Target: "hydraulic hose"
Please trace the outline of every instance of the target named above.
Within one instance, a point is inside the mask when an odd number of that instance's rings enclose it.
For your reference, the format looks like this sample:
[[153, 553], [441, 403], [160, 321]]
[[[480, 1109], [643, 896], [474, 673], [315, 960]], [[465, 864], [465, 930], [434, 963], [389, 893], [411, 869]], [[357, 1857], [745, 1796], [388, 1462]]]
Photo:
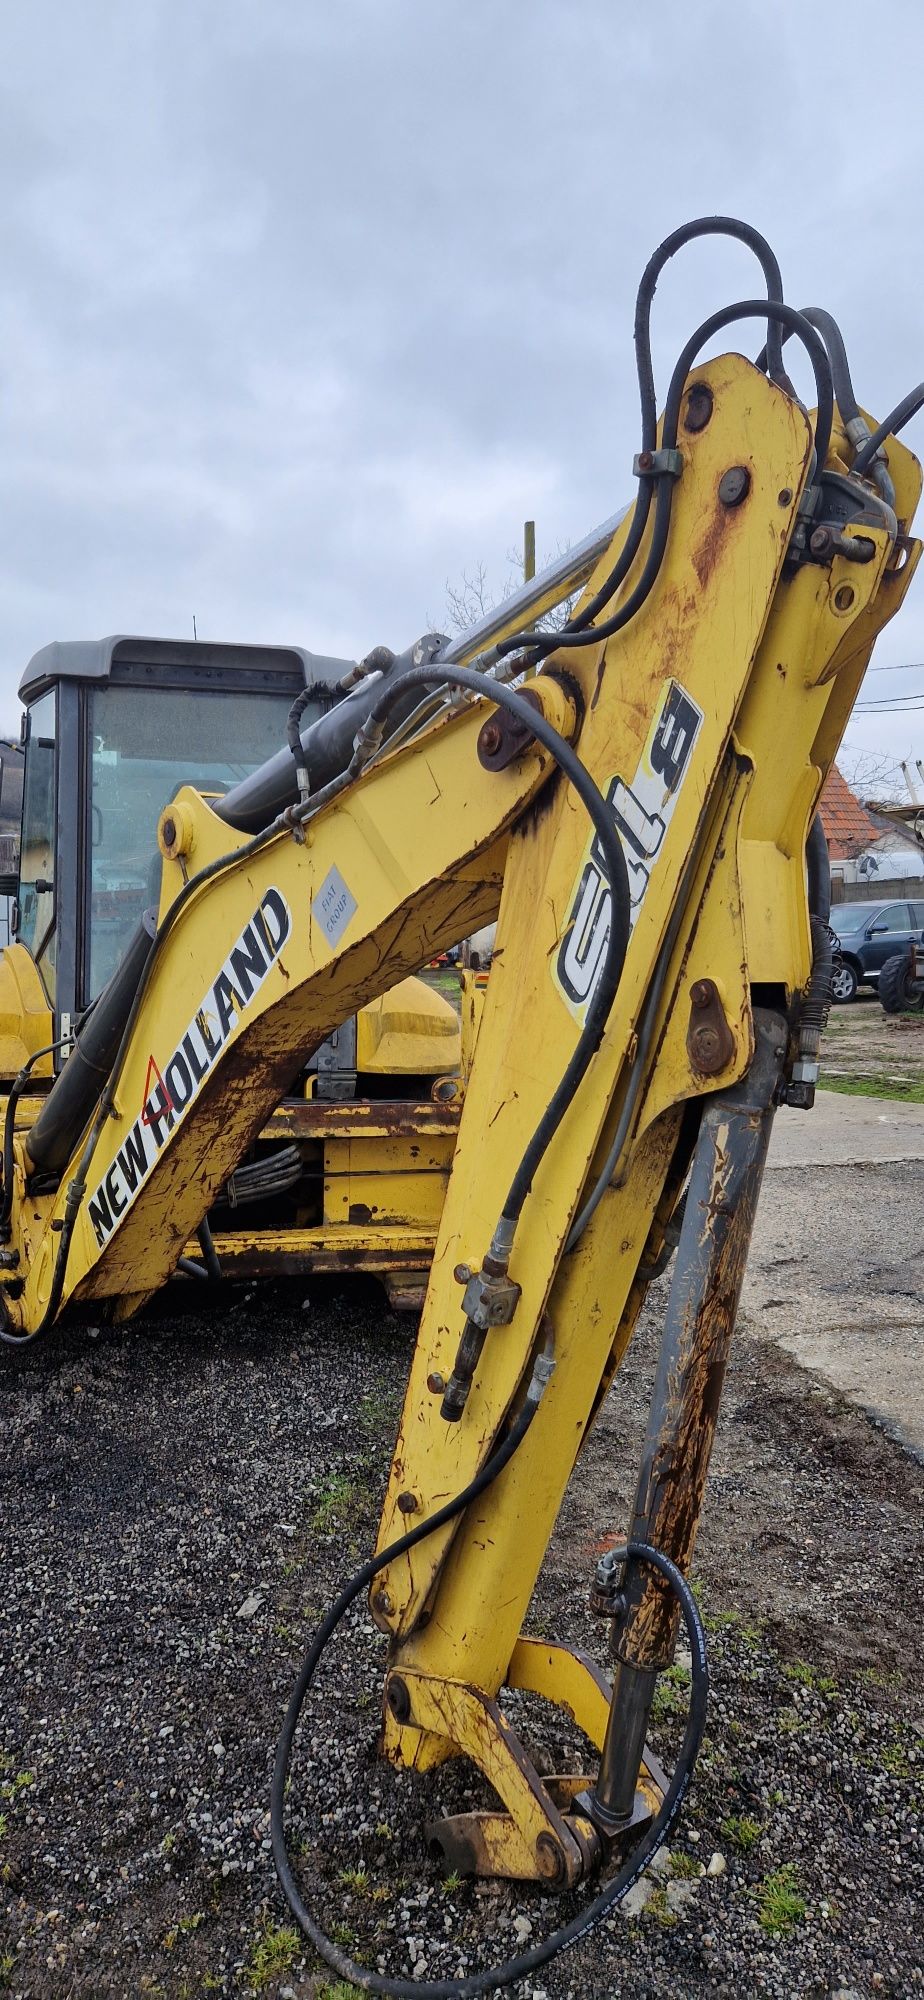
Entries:
[[285, 1831], [285, 1798], [295, 1736], [304, 1703], [323, 1653], [349, 1607], [383, 1569], [459, 1515], [492, 1484], [523, 1442], [545, 1388], [534, 1372], [526, 1403], [503, 1444], [465, 1489], [431, 1517], [370, 1559], [351, 1579], [324, 1618], [307, 1653], [291, 1696], [278, 1744], [271, 1789], [272, 1850], [278, 1877], [293, 1916], [318, 1953], [338, 1976], [365, 1991], [402, 2000], [470, 2000], [523, 1979], [594, 1930], [621, 1901], [669, 1833], [690, 1783], [704, 1728], [708, 1693], [708, 1671], [705, 1632], [691, 1589], [674, 1563], [664, 1554], [642, 1542], [630, 1542], [612, 1558], [615, 1564], [631, 1559], [652, 1565], [666, 1580], [679, 1602], [690, 1645], [692, 1672], [690, 1705], [682, 1746], [661, 1807], [643, 1837], [615, 1876], [584, 1910], [533, 1948], [502, 1964], [462, 1978], [419, 1981], [399, 1979], [373, 1971], [356, 1963], [321, 1929], [305, 1903], [287, 1849]]
[[[655, 450], [657, 441], [657, 405], [651, 349], [651, 310], [658, 280], [667, 263], [680, 249], [698, 237], [721, 234], [741, 241], [754, 251], [765, 273], [768, 299], [783, 302], [781, 269], [769, 243], [757, 230], [735, 218], [716, 216], [696, 219], [672, 232], [652, 255], [642, 277], [636, 299], [634, 338], [641, 410], [641, 450]], [[650, 510], [654, 481], [649, 477], [642, 478], [627, 538], [614, 567], [591, 599], [569, 621], [569, 630], [580, 630], [590, 625], [627, 576], [640, 547]], [[774, 343], [771, 377], [790, 394], [793, 388], [783, 369], [779, 328], [774, 326], [767, 344]]]
[[924, 383], [920, 383], [901, 400], [862, 446], [855, 459], [852, 470], [857, 474], [863, 474], [872, 462], [876, 453], [890, 436], [897, 436], [905, 426], [924, 406]]
[[[606, 952], [583, 1027], [566, 1070], [524, 1154], [504, 1204], [502, 1222], [511, 1232], [519, 1217], [536, 1170], [601, 1041], [623, 967], [630, 934], [630, 892], [625, 857], [614, 820], [601, 792], [570, 744], [515, 690], [500, 683], [486, 682], [484, 675], [472, 669], [454, 667], [444, 669], [447, 682], [484, 696], [518, 718], [551, 754], [585, 806], [600, 844], [603, 868], [611, 893], [611, 913]], [[391, 703], [413, 684], [425, 685], [432, 677], [430, 670], [416, 669], [401, 677], [381, 698], [368, 718], [370, 733], [383, 726]]]
[[[853, 470], [857, 471], [856, 452], [865, 446], [870, 436], [869, 426], [860, 409], [854, 388], [845, 344], [841, 330], [833, 315], [819, 307], [805, 307], [802, 314], [822, 334], [831, 364], [834, 390], [838, 411], [848, 436], [855, 449]], [[894, 486], [884, 458], [873, 457], [869, 470], [883, 501], [894, 510], [895, 500]], [[759, 367], [767, 365], [766, 346], [755, 363]], [[786, 329], [782, 335], [784, 343], [790, 336]]]
[[[822, 338], [800, 312], [776, 300], [745, 300], [720, 310], [705, 320], [687, 342], [677, 362], [669, 386], [662, 431], [662, 448], [666, 451], [676, 449], [682, 397], [688, 373], [701, 347], [718, 331], [737, 320], [758, 317], [789, 328], [801, 338], [808, 352], [816, 381], [817, 403], [815, 450], [817, 463], [823, 466], [829, 447], [833, 421], [834, 397], [830, 361]], [[537, 659], [556, 651], [597, 644], [625, 627], [635, 616], [649, 595], [659, 574], [666, 549], [670, 524], [674, 478], [669, 472], [642, 475], [646, 482], [657, 476], [658, 484], [654, 526], [649, 550], [640, 578], [627, 600], [609, 620], [586, 628], [570, 623], [556, 633], [520, 632], [498, 641], [496, 651], [499, 658], [525, 647]]]

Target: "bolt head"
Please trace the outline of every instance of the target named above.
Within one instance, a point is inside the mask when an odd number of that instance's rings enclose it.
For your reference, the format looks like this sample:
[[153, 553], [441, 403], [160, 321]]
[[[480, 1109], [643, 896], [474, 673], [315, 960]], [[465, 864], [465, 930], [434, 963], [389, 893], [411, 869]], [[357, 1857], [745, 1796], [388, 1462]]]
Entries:
[[417, 1512], [419, 1508], [419, 1501], [416, 1495], [411, 1491], [405, 1491], [398, 1495], [398, 1508], [404, 1515], [411, 1515]]
[[690, 433], [698, 433], [706, 427], [712, 415], [714, 403], [712, 391], [707, 383], [701, 382], [693, 385], [689, 393], [683, 421], [685, 430]]
[[437, 1371], [432, 1371], [427, 1378], [427, 1387], [430, 1393], [436, 1395], [442, 1395], [446, 1387], [445, 1378]]
[[744, 501], [750, 489], [751, 476], [747, 467], [738, 465], [731, 467], [723, 474], [718, 487], [718, 496], [721, 503], [727, 507], [736, 507]]

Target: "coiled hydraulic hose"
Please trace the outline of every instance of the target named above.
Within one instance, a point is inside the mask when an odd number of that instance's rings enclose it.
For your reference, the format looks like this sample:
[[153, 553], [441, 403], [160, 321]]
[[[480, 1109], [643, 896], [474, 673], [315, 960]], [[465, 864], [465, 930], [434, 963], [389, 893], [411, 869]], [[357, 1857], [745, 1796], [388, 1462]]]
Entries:
[[287, 1848], [285, 1832], [285, 1797], [295, 1736], [304, 1703], [323, 1653], [349, 1607], [382, 1570], [459, 1515], [492, 1484], [517, 1451], [530, 1426], [543, 1390], [533, 1377], [526, 1403], [504, 1443], [468, 1486], [427, 1521], [414, 1528], [361, 1567], [328, 1611], [307, 1653], [292, 1693], [278, 1744], [271, 1789], [271, 1830], [274, 1864], [291, 1913], [318, 1953], [339, 1977], [366, 1991], [400, 2000], [470, 2000], [523, 1979], [594, 1930], [622, 1900], [667, 1837], [690, 1784], [704, 1728], [708, 1693], [708, 1671], [705, 1632], [691, 1589], [674, 1563], [664, 1554], [642, 1542], [630, 1542], [613, 1556], [614, 1564], [631, 1559], [652, 1565], [666, 1580], [679, 1603], [689, 1641], [692, 1665], [690, 1706], [682, 1746], [660, 1809], [643, 1837], [617, 1873], [585, 1909], [536, 1946], [505, 1963], [462, 1978], [416, 1981], [383, 1975], [356, 1963], [320, 1928], [304, 1901]]

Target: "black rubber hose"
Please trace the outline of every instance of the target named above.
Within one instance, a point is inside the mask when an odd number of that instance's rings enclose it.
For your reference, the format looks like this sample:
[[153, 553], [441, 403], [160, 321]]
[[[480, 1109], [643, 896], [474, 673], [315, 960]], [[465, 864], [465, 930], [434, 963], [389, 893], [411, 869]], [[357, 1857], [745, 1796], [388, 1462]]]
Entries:
[[6, 1240], [12, 1212], [12, 1172], [14, 1165], [12, 1146], [16, 1132], [16, 1108], [36, 1063], [41, 1061], [43, 1056], [56, 1056], [59, 1048], [69, 1048], [73, 1037], [66, 1033], [58, 1042], [48, 1042], [47, 1048], [36, 1048], [36, 1052], [28, 1057], [10, 1084], [10, 1095], [6, 1100], [6, 1117], [4, 1121], [4, 1197], [0, 1206], [0, 1243]]
[[305, 753], [302, 743], [300, 731], [300, 721], [305, 710], [316, 698], [314, 687], [306, 686], [293, 701], [286, 718], [286, 740], [294, 761], [300, 797], [302, 793], [302, 774], [305, 769]]
[[[846, 421], [853, 421], [862, 416], [853, 386], [845, 342], [840, 328], [833, 316], [824, 309], [816, 307], [802, 307], [802, 316], [820, 332], [825, 342], [831, 364], [835, 397], [840, 415]], [[756, 359], [755, 365], [763, 371], [768, 368], [768, 349], [766, 345]], [[791, 329], [783, 329], [782, 334], [783, 344], [791, 337]]]
[[625, 1896], [667, 1836], [679, 1812], [690, 1783], [705, 1724], [708, 1693], [708, 1670], [705, 1631], [690, 1587], [672, 1560], [644, 1543], [630, 1542], [613, 1556], [616, 1564], [630, 1559], [652, 1565], [667, 1580], [680, 1605], [690, 1645], [692, 1678], [689, 1712], [681, 1750], [661, 1806], [640, 1842], [615, 1876], [585, 1909], [539, 1944], [504, 1964], [458, 1979], [412, 1981], [379, 1974], [354, 1962], [320, 1929], [304, 1901], [286, 1847], [284, 1820], [285, 1796], [295, 1734], [304, 1702], [323, 1652], [348, 1608], [381, 1570], [463, 1511], [497, 1476], [513, 1455], [530, 1425], [523, 1412], [503, 1446], [465, 1490], [427, 1522], [420, 1525], [364, 1565], [330, 1608], [307, 1654], [292, 1694], [277, 1749], [271, 1792], [272, 1849], [277, 1874], [291, 1912], [313, 1946], [338, 1976], [365, 1991], [401, 2000], [471, 2000], [525, 1978], [595, 1929]]
[[[643, 274], [636, 298], [634, 338], [641, 410], [641, 450], [654, 450], [657, 442], [657, 408], [650, 335], [651, 308], [660, 273], [676, 252], [698, 236], [721, 233], [745, 242], [757, 256], [765, 272], [769, 301], [784, 302], [780, 267], [769, 243], [758, 231], [734, 218], [718, 216], [697, 219], [673, 232], [653, 254]], [[579, 631], [589, 626], [627, 577], [640, 547], [650, 511], [654, 482], [650, 476], [642, 476], [627, 538], [613, 568], [593, 596], [570, 620], [567, 630]], [[796, 394], [782, 364], [782, 343], [778, 325], [773, 325], [768, 334], [768, 346], [773, 346], [772, 378], [790, 395]], [[530, 644], [529, 634], [518, 635], [516, 644]]]
[[[685, 245], [698, 236], [721, 233], [739, 239], [753, 249], [764, 269], [770, 301], [783, 302], [782, 279], [778, 263], [768, 241], [757, 231], [736, 219], [719, 216], [700, 218], [678, 229], [659, 246], [647, 265], [637, 293], [634, 330], [634, 340], [641, 409], [641, 450], [655, 450], [657, 442], [657, 409], [650, 335], [651, 310], [658, 279], [667, 262]], [[639, 551], [650, 512], [654, 483], [652, 476], [642, 475], [627, 538], [612, 569], [594, 594], [568, 622], [568, 631], [579, 631], [590, 625], [626, 578]], [[782, 351], [778, 327], [772, 332], [777, 345], [771, 377], [789, 393], [795, 393], [782, 365]], [[528, 643], [529, 634], [519, 635], [517, 643]]]
[[[665, 450], [676, 448], [682, 397], [690, 368], [700, 349], [717, 331], [739, 319], [762, 317], [791, 328], [801, 338], [808, 351], [816, 381], [817, 401], [815, 448], [817, 463], [822, 466], [827, 455], [833, 421], [834, 399], [830, 362], [822, 338], [799, 311], [778, 302], [748, 299], [714, 313], [693, 334], [682, 351], [671, 378], [662, 429], [662, 445]], [[660, 476], [651, 546], [638, 583], [628, 599], [610, 619], [587, 629], [575, 629], [569, 624], [556, 633], [522, 632], [497, 641], [498, 657], [528, 647], [537, 659], [571, 647], [595, 645], [624, 628], [638, 612], [656, 581], [667, 546], [674, 480], [667, 474]]]
[[896, 436], [924, 405], [924, 383], [920, 383], [901, 400], [861, 447], [853, 463], [852, 471], [857, 474], [864, 473], [879, 449], [890, 436]]
[[[520, 693], [471, 669], [453, 667], [441, 669], [447, 682], [485, 696], [525, 723], [533, 736], [550, 752], [582, 802], [594, 826], [611, 895], [611, 916], [606, 951], [585, 1022], [567, 1068], [524, 1154], [504, 1206], [503, 1219], [512, 1224], [518, 1218], [536, 1170], [601, 1041], [621, 975], [631, 931], [631, 900], [625, 856], [611, 811], [593, 779], [571, 746]], [[368, 720], [373, 727], [384, 722], [391, 702], [412, 684], [427, 685], [432, 679], [432, 670], [419, 668], [403, 676], [380, 699]]]
[[825, 924], [829, 923], [831, 907], [831, 876], [829, 850], [820, 813], [816, 813], [811, 824], [806, 845], [807, 878], [809, 910]]

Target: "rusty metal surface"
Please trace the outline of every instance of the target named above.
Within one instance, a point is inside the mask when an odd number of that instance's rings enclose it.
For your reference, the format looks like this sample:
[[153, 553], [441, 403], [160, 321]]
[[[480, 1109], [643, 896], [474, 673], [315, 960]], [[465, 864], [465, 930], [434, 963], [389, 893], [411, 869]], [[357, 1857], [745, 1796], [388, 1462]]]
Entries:
[[457, 1103], [438, 1103], [428, 1099], [403, 1100], [352, 1100], [344, 1102], [325, 1102], [318, 1100], [288, 1100], [281, 1104], [264, 1125], [260, 1136], [266, 1139], [391, 1138], [456, 1137], [462, 1109]]
[[733, 1059], [736, 1047], [735, 1037], [727, 1019], [718, 988], [711, 978], [702, 978], [694, 982], [690, 992], [690, 1018], [687, 1036], [687, 1050], [692, 1070], [703, 1076], [719, 1075]]
[[[756, 1055], [746, 1077], [708, 1102], [703, 1114], [672, 1283], [636, 1498], [631, 1538], [657, 1547], [688, 1573], [700, 1516], [723, 1382], [771, 1128], [774, 1096], [786, 1050], [786, 1025], [779, 1016], [755, 1008]], [[629, 1564], [624, 1587], [626, 1610], [616, 1633], [616, 1658], [637, 1668], [657, 1671], [671, 1663], [676, 1627], [676, 1603], [661, 1579], [639, 1564]]]

